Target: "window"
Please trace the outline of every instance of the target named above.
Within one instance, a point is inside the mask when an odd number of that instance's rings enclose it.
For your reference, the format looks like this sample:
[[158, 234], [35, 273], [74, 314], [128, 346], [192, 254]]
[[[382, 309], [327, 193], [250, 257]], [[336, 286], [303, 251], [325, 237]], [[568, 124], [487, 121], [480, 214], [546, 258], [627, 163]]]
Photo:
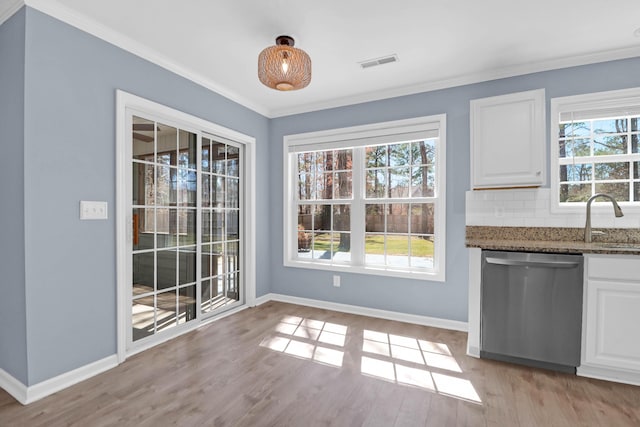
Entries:
[[551, 99], [552, 123], [551, 139], [552, 147], [552, 192], [554, 200], [553, 207], [560, 209], [569, 209], [573, 206], [579, 206], [581, 210], [585, 202], [593, 195], [599, 193], [608, 193], [618, 201], [629, 206], [640, 206], [640, 88]]
[[445, 146], [445, 115], [440, 115], [350, 128], [286, 136], [285, 141], [285, 216], [284, 220], [285, 234], [284, 256], [286, 266], [326, 269], [376, 274], [444, 280], [444, 242], [445, 200], [444, 184]]

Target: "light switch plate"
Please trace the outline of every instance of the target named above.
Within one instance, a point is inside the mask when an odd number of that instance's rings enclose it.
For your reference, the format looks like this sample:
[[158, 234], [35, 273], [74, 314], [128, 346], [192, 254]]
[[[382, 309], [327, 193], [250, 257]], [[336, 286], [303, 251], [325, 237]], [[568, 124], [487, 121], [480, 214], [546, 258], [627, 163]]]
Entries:
[[80, 220], [95, 220], [108, 219], [108, 206], [106, 201], [80, 201]]

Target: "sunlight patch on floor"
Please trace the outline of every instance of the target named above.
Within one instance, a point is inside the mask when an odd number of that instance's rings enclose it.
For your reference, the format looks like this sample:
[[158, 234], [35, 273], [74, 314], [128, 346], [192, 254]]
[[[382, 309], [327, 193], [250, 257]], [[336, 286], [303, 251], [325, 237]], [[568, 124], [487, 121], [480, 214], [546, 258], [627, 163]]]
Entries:
[[285, 316], [274, 328], [274, 335], [263, 339], [259, 346], [289, 355], [336, 367], [341, 367], [343, 363], [344, 353], [343, 349], [348, 328], [342, 325], [294, 316]]
[[[412, 386], [475, 403], [482, 403], [480, 398], [472, 384], [468, 379], [459, 377], [463, 372], [446, 344], [427, 341], [409, 337], [364, 329], [361, 362], [361, 373], [373, 377], [394, 383]], [[448, 372], [448, 374], [433, 371], [434, 369]]]

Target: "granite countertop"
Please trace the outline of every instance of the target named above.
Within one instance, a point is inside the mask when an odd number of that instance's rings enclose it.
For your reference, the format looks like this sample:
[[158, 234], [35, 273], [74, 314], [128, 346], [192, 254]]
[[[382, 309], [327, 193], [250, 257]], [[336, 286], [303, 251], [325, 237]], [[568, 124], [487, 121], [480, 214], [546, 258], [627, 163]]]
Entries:
[[526, 227], [508, 227], [466, 226], [466, 246], [491, 250], [555, 253], [590, 253], [640, 255], [640, 229], [598, 229], [593, 231], [603, 231], [607, 234], [593, 236], [594, 243], [584, 243], [584, 230], [580, 228]]

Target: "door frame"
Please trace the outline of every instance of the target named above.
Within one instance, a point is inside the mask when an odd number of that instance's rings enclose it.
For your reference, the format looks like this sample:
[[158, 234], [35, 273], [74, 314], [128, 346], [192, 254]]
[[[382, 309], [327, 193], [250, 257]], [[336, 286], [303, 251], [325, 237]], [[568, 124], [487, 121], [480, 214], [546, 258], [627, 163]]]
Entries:
[[[169, 107], [120, 90], [116, 90], [116, 206], [115, 211], [116, 219], [116, 263], [117, 297], [117, 349], [118, 363], [122, 363], [127, 357], [166, 341], [230, 314], [255, 305], [256, 293], [256, 172], [256, 139], [252, 137]], [[132, 111], [165, 118], [169, 121], [182, 123], [186, 126], [199, 129], [199, 131], [229, 139], [244, 146], [244, 167], [242, 203], [244, 207], [240, 220], [244, 233], [242, 244], [242, 252], [244, 284], [244, 304], [216, 316], [207, 316], [189, 327], [181, 328], [173, 334], [168, 332], [163, 339], [127, 350], [128, 328], [131, 296], [127, 292], [127, 282], [131, 279], [127, 275], [127, 265], [129, 254], [126, 247], [132, 238], [132, 215], [129, 209], [130, 201], [126, 201], [127, 187], [130, 183], [126, 179], [131, 160], [127, 148], [131, 133], [127, 127], [128, 117]]]

